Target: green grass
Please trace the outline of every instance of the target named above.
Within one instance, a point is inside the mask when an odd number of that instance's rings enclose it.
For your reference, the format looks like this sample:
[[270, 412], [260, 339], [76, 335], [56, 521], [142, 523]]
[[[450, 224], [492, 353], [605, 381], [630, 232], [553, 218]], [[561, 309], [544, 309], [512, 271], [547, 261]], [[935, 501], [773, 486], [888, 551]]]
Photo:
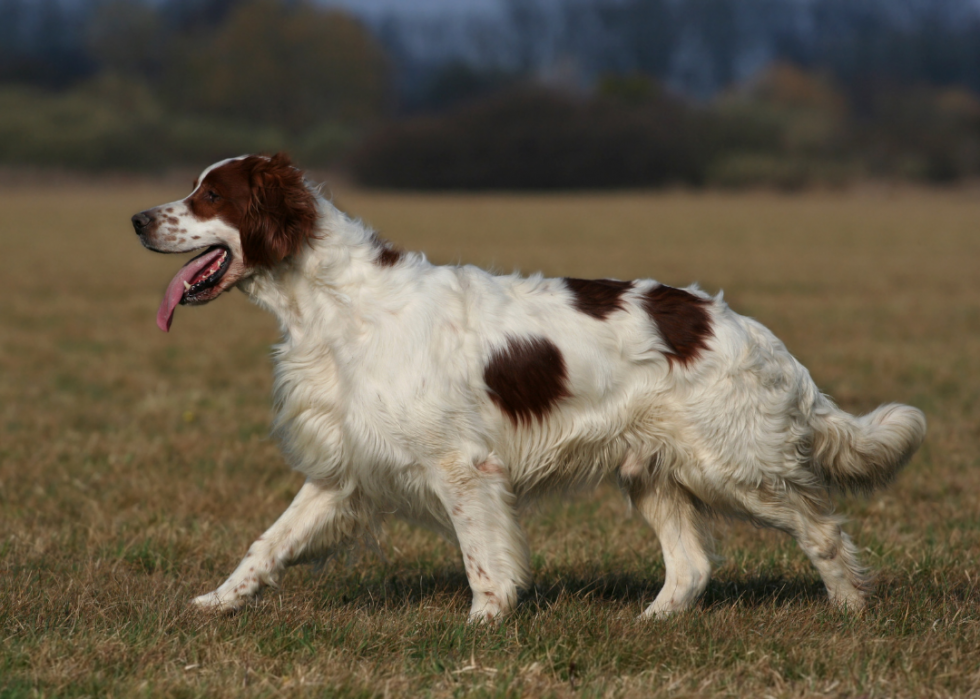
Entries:
[[927, 443], [893, 487], [867, 500], [843, 500], [849, 530], [879, 577], [868, 611], [858, 617], [832, 609], [814, 569], [789, 538], [740, 523], [718, 522], [720, 562], [698, 607], [667, 621], [635, 622], [663, 580], [658, 542], [611, 488], [567, 503], [547, 502], [526, 517], [535, 579], [516, 612], [497, 628], [466, 625], [469, 593], [457, 551], [429, 533], [392, 522], [378, 546], [341, 555], [321, 569], [297, 568], [255, 605], [231, 617], [213, 617], [190, 610], [187, 601], [223, 581], [253, 539], [285, 509], [303, 479], [287, 470], [268, 431], [274, 321], [234, 293], [202, 309], [179, 309], [169, 336], [155, 330], [155, 306], [178, 261], [142, 250], [127, 224], [132, 212], [180, 196], [184, 186], [118, 182], [0, 189], [0, 658], [0, 696], [346, 697], [949, 696], [980, 695], [980, 274], [980, 202], [972, 191], [872, 190], [794, 195], [682, 193], [551, 196], [406, 196], [339, 190], [336, 201], [406, 248], [425, 250], [431, 258], [574, 276], [654, 277], [675, 285], [696, 281], [771, 327], [842, 406], [857, 413], [893, 399], [922, 407], [931, 421]]

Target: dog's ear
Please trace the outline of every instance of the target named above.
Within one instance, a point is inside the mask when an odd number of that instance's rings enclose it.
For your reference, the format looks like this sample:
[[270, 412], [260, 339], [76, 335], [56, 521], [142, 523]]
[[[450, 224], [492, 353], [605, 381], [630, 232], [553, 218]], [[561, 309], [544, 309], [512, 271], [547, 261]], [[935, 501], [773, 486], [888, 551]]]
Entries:
[[250, 198], [242, 220], [240, 231], [244, 261], [248, 266], [270, 267], [299, 251], [302, 246], [314, 236], [317, 222], [317, 209], [314, 195], [305, 184], [302, 173], [292, 165], [287, 154], [279, 153], [269, 158], [255, 157], [249, 177]]

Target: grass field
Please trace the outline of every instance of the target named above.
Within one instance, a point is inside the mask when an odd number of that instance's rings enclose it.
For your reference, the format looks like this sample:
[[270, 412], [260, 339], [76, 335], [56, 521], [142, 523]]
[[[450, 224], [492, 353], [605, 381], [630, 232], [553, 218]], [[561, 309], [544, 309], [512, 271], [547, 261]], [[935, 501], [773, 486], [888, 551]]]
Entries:
[[406, 248], [426, 250], [431, 259], [576, 276], [653, 277], [678, 286], [694, 281], [771, 327], [843, 408], [860, 413], [891, 399], [922, 407], [931, 423], [926, 445], [892, 488], [869, 499], [843, 501], [850, 532], [878, 574], [876, 593], [863, 617], [831, 609], [815, 572], [789, 537], [737, 523], [718, 523], [720, 561], [707, 592], [697, 608], [668, 621], [634, 622], [664, 579], [658, 544], [614, 490], [544, 507], [527, 518], [535, 581], [516, 613], [497, 628], [466, 625], [469, 594], [458, 553], [428, 533], [391, 523], [381, 551], [345, 554], [318, 571], [297, 567], [256, 606], [231, 617], [209, 617], [190, 610], [186, 601], [223, 581], [253, 539], [280, 514], [300, 485], [267, 436], [274, 322], [235, 292], [202, 309], [179, 308], [169, 336], [154, 327], [156, 305], [179, 260], [143, 251], [127, 223], [131, 213], [185, 194], [185, 188], [166, 184], [89, 183], [51, 187], [5, 185], [0, 195], [0, 697], [504, 696], [617, 697], [728, 695], [912, 697], [980, 695], [980, 201], [976, 192], [882, 191], [784, 196], [675, 193], [566, 196], [397, 196], [340, 190], [336, 201]]

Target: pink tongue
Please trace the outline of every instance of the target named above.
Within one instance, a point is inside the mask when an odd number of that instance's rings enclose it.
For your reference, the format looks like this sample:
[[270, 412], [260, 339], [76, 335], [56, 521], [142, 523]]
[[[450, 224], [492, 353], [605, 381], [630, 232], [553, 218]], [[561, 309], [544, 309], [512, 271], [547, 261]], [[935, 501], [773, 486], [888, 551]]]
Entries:
[[200, 271], [206, 268], [226, 251], [221, 248], [216, 248], [212, 251], [207, 252], [193, 259], [180, 269], [169, 284], [157, 313], [157, 326], [165, 332], [169, 332], [175, 308], [181, 300], [185, 292], [185, 282], [190, 283]]

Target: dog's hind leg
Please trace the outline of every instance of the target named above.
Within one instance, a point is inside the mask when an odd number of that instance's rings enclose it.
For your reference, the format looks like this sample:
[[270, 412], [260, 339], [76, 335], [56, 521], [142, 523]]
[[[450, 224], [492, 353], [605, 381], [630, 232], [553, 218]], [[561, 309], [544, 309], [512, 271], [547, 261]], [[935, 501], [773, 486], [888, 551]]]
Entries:
[[631, 501], [658, 536], [661, 546], [666, 571], [664, 585], [655, 600], [642, 614], [641, 618], [663, 617], [688, 608], [706, 588], [711, 571], [708, 549], [709, 537], [702, 507], [694, 495], [668, 477], [659, 477], [652, 481], [635, 481], [627, 485]]
[[832, 514], [833, 506], [826, 492], [818, 492], [811, 486], [784, 482], [777, 484], [764, 482], [753, 487], [733, 488], [732, 493], [733, 501], [758, 524], [781, 530], [793, 536], [820, 574], [831, 600], [835, 605], [855, 611], [864, 607], [868, 581], [858, 557], [856, 548], [840, 526], [841, 517]]
[[276, 586], [285, 568], [307, 559], [312, 559], [351, 538], [364, 523], [363, 503], [356, 493], [347, 492], [314, 480], [307, 480], [287, 509], [273, 525], [251, 545], [243, 560], [227, 580], [213, 592], [195, 598], [193, 602], [197, 607], [222, 611], [231, 611], [240, 607], [267, 585]]
[[855, 612], [865, 607], [865, 594], [869, 587], [869, 580], [857, 556], [857, 550], [847, 534], [841, 530], [838, 518], [828, 514], [817, 517], [802, 517], [795, 535], [799, 544], [819, 572], [828, 591], [829, 598], [836, 605]]
[[530, 575], [529, 552], [525, 535], [518, 521], [515, 509], [515, 499], [509, 479], [502, 465], [493, 454], [477, 462], [460, 456], [449, 457], [439, 464], [435, 490], [452, 523], [463, 557], [466, 574], [473, 596], [469, 618], [471, 622], [489, 621], [510, 611], [516, 602], [518, 591], [529, 583]]

